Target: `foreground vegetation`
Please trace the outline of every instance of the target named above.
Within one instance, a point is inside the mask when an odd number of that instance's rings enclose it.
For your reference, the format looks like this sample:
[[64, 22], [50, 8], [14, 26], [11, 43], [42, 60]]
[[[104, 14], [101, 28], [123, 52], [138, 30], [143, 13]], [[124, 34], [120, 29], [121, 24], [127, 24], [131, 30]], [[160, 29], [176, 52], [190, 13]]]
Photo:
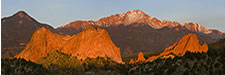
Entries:
[[32, 63], [34, 62], [23, 60], [25, 59], [9, 59], [5, 58], [7, 59], [1, 59], [1, 74], [4, 75], [34, 75], [41, 74], [39, 75], [44, 74], [48, 71], [46, 69], [41, 66], [43, 65]]
[[2, 63], [2, 69], [1, 74], [4, 75], [91, 75], [95, 74], [100, 75], [106, 74], [111, 75], [119, 75], [123, 74], [123, 75], [127, 74], [127, 70], [125, 65], [116, 63], [116, 62], [109, 60], [111, 59], [101, 58], [99, 57], [94, 59], [92, 58], [88, 58], [84, 61], [83, 62], [79, 67], [62, 67], [58, 65], [54, 64], [49, 65], [47, 68], [45, 66], [38, 64], [32, 63], [34, 62], [27, 61], [23, 59], [1, 59]]
[[220, 50], [216, 51], [210, 50], [206, 53], [201, 53], [203, 54], [197, 53], [193, 53], [187, 52], [183, 57], [179, 57], [177, 56], [173, 59], [158, 59], [152, 62], [150, 62], [142, 64], [136, 64], [128, 71], [130, 75], [131, 74], [135, 74], [133, 75], [139, 74], [143, 74], [164, 75], [168, 75], [166, 74], [173, 75], [199, 75], [197, 74], [206, 75], [223, 75], [225, 72], [225, 50]]
[[207, 53], [193, 53], [187, 52], [183, 57], [179, 57], [177, 56], [173, 59], [158, 59], [152, 62], [150, 62], [139, 64], [121, 64], [117, 63], [109, 58], [104, 58], [100, 57], [94, 58], [88, 58], [84, 60], [80, 60], [73, 56], [66, 54], [63, 53], [58, 50], [49, 54], [47, 56], [40, 60], [40, 64], [36, 64], [30, 61], [27, 61], [23, 59], [1, 59], [2, 63], [1, 72], [2, 75], [141, 75], [175, 75], [199, 75], [197, 74], [204, 75], [221, 75], [225, 74], [225, 41], [224, 39], [220, 41], [209, 45], [209, 49]]
[[45, 57], [42, 58], [44, 59], [39, 60], [39, 63], [41, 63], [41, 64], [37, 64], [30, 61], [27, 61], [23, 59], [1, 59], [2, 63], [2, 72], [0, 72], [4, 75], [12, 74], [13, 75], [94, 75], [106, 75], [104, 74], [113, 75], [122, 75], [120, 74], [126, 75], [128, 70], [128, 69], [126, 66], [126, 65], [118, 63], [114, 61], [109, 58], [98, 57], [96, 58], [87, 58], [84, 60], [80, 60], [73, 56], [60, 52], [60, 50], [56, 50], [55, 52], [52, 52]]

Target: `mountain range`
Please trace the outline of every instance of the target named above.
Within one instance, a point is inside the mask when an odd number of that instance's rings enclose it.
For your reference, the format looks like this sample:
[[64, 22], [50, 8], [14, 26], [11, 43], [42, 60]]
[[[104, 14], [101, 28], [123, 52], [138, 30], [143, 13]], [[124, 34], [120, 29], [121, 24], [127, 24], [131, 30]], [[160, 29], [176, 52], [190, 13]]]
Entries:
[[[213, 39], [214, 38], [219, 38], [223, 37], [221, 36], [222, 34], [224, 38], [224, 33], [221, 32], [217, 30], [209, 29], [208, 29], [204, 27], [199, 24], [190, 22], [191, 23], [180, 24], [179, 22], [173, 21], [169, 21], [165, 20], [161, 21], [154, 17], [148, 15], [142, 11], [137, 9], [136, 10], [132, 10], [125, 13], [118, 14], [106, 17], [100, 18], [100, 19], [96, 21], [90, 20], [86, 21], [82, 21], [80, 20], [72, 22], [66, 25], [62, 26], [56, 29], [61, 29], [70, 28], [77, 29], [75, 30], [83, 29], [87, 26], [90, 25], [94, 25], [103, 27], [116, 26], [122, 25], [127, 26], [131, 25], [135, 23], [137, 23], [137, 25], [143, 25], [145, 24], [155, 29], [160, 29], [164, 27], [173, 28], [180, 26], [185, 28], [190, 31], [204, 34], [209, 35], [214, 35]], [[176, 28], [177, 31], [179, 31], [179, 28]], [[66, 32], [65, 32], [67, 34], [71, 34]], [[73, 33], [75, 33], [74, 31]]]
[[38, 22], [23, 11], [19, 11], [19, 12], [9, 17], [3, 18], [2, 19], [2, 57], [12, 57], [22, 51], [31, 39], [31, 37], [35, 30], [39, 29], [43, 27], [50, 30], [51, 32], [60, 34], [64, 35], [68, 35], [73, 36], [71, 35], [77, 34], [84, 30], [89, 26], [92, 26], [96, 28], [99, 27], [105, 29], [109, 34], [113, 42], [116, 46], [120, 48], [123, 58], [123, 55], [134, 53], [143, 52], [161, 52], [166, 48], [174, 43], [180, 41], [181, 37], [189, 33], [196, 33], [201, 44], [202, 42], [211, 43], [225, 37], [225, 34], [217, 30], [212, 29], [208, 29], [196, 23], [190, 23], [180, 24], [179, 22], [173, 21], [167, 21], [165, 20], [161, 21], [154, 17], [149, 16], [142, 11], [140, 10], [132, 10], [125, 13], [113, 15], [112, 16], [104, 17], [96, 21], [91, 20], [85, 21], [78, 20], [65, 25], [54, 29], [54, 28], [49, 25], [41, 23]]
[[[8, 17], [2, 19], [2, 69], [2, 74], [23, 75], [37, 74], [58, 75], [106, 75], [104, 74], [120, 75], [155, 74], [160, 75], [169, 74], [167, 75], [185, 74], [192, 75], [199, 74], [208, 75], [206, 74], [215, 75], [221, 75], [225, 72], [224, 63], [225, 50], [224, 33], [217, 30], [209, 29], [195, 23], [189, 23], [181, 24], [177, 22], [167, 21], [162, 21], [150, 16], [139, 10], [133, 10], [125, 13], [113, 15], [111, 16], [102, 18], [96, 21], [75, 21], [63, 26], [56, 28], [54, 28], [49, 25], [38, 22], [22, 11], [19, 12], [12, 16]], [[133, 56], [138, 53], [137, 58]], [[7, 58], [12, 57], [14, 58]]]

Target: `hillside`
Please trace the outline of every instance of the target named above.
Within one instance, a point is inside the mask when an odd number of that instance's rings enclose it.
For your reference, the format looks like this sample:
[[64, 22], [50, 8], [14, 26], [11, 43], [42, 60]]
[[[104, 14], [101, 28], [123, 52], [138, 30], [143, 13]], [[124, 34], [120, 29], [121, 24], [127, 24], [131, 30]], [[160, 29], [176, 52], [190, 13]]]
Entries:
[[53, 27], [49, 25], [41, 23], [40, 23], [36, 20], [28, 15], [27, 13], [23, 11], [20, 11], [15, 14], [9, 17], [5, 17], [1, 19], [1, 33], [2, 31], [1, 38], [1, 56], [4, 58], [8, 57], [12, 57], [14, 56], [23, 50], [26, 46], [30, 40], [34, 31], [41, 28], [41, 27], [45, 27], [45, 28], [50, 30], [54, 32], [55, 32]]

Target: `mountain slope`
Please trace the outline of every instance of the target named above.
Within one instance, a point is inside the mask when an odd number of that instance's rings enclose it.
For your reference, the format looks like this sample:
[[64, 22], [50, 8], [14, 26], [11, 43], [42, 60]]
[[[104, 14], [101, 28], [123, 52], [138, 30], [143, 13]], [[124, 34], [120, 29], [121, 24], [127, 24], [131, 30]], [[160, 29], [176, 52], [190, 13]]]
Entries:
[[63, 26], [56, 29], [60, 34], [67, 34], [71, 35], [76, 34], [83, 30], [88, 26], [102, 27], [103, 28], [108, 31], [110, 35], [112, 38], [112, 40], [116, 45], [117, 46], [121, 48], [122, 55], [124, 55], [124, 53], [137, 53], [141, 51], [142, 52], [161, 52], [167, 47], [178, 41], [182, 38], [182, 36], [186, 35], [189, 33], [194, 33], [198, 35], [199, 36], [198, 38], [201, 44], [205, 42], [209, 44], [210, 43], [214, 42], [220, 38], [221, 38], [225, 37], [225, 34], [217, 30], [209, 29], [206, 28], [198, 24], [194, 23], [189, 23], [181, 24], [175, 21], [167, 21], [165, 20], [161, 21], [154, 17], [149, 16], [142, 11], [138, 10], [133, 10], [125, 13], [113, 15], [112, 16], [104, 17], [96, 21], [91, 20], [87, 21], [75, 21]]
[[23, 58], [27, 60], [30, 60], [37, 63], [41, 63], [39, 60], [43, 59], [42, 58], [47, 56], [48, 54], [57, 50], [59, 50], [63, 53], [74, 56], [78, 57], [78, 59], [85, 59], [88, 57], [92, 58], [101, 57], [108, 57], [117, 62], [122, 63], [122, 60], [120, 54], [120, 48], [117, 48], [113, 43], [108, 33], [108, 32], [103, 29], [99, 28], [96, 29], [90, 26], [91, 27], [89, 27], [80, 33], [76, 35], [73, 35], [72, 37], [68, 35], [67, 36], [63, 36], [58, 34], [53, 33], [49, 30], [48, 30], [43, 27], [35, 32], [33, 35], [31, 40], [26, 47], [22, 52], [15, 56], [17, 58]]
[[160, 29], [164, 27], [174, 28], [175, 27], [180, 26], [185, 28], [189, 30], [190, 31], [199, 33], [213, 35], [211, 34], [218, 35], [213, 37], [214, 38], [220, 38], [225, 37], [225, 34], [219, 31], [211, 29], [208, 29], [204, 27], [199, 24], [190, 22], [191, 23], [180, 24], [179, 22], [173, 21], [169, 21], [165, 20], [161, 21], [154, 17], [148, 15], [142, 11], [137, 9], [136, 10], [132, 10], [125, 13], [118, 14], [106, 17], [100, 18], [99, 20], [95, 21], [91, 20], [87, 21], [82, 21], [80, 20], [72, 22], [66, 25], [62, 26], [58, 28], [59, 30], [67, 28], [72, 28], [76, 30], [83, 29], [87, 27], [89, 25], [93, 25], [105, 27], [114, 26], [118, 26], [122, 24], [122, 25], [126, 26], [130, 25], [134, 23], [150, 25], [149, 26], [155, 29]]
[[200, 43], [204, 42], [209, 43], [215, 42], [218, 39], [216, 38], [220, 38], [224, 37], [224, 33], [221, 32], [217, 30], [214, 30], [208, 29], [198, 24], [194, 23], [181, 24], [177, 22], [173, 21], [161, 21], [154, 17], [149, 16], [142, 11], [138, 10], [133, 10], [125, 13], [119, 14], [114, 15], [102, 18], [97, 21], [75, 21], [68, 24], [64, 26], [60, 27], [55, 30], [51, 26], [44, 24], [42, 24], [38, 22], [32, 18], [27, 14], [25, 12], [21, 11], [12, 16], [8, 17], [2, 19], [2, 57], [7, 57], [11, 56], [12, 57], [14, 56], [22, 50], [24, 49], [28, 42], [29, 42], [34, 31], [42, 27], [49, 29], [53, 32], [58, 32], [56, 33], [67, 35], [65, 34], [73, 35], [78, 33], [85, 29], [86, 29], [86, 27], [91, 25], [91, 26], [104, 28], [105, 30], [109, 32], [110, 35], [112, 40], [115, 44], [117, 46], [121, 48], [122, 55], [125, 53], [136, 53], [141, 51], [144, 52], [159, 52], [163, 51], [163, 49], [169, 46], [178, 41], [183, 36], [189, 33], [196, 33], [199, 37]]
[[29, 42], [32, 35], [34, 31], [42, 27], [44, 27], [51, 30], [52, 31], [54, 31], [54, 28], [46, 24], [43, 24], [38, 22], [31, 17], [26, 13], [24, 11], [20, 11], [15, 14], [9, 17], [6, 17], [1, 19], [2, 23], [1, 22], [2, 32], [2, 40], [1, 38], [2, 44], [2, 49], [1, 47], [2, 53], [2, 57], [12, 57], [18, 53], [23, 49], [24, 49], [28, 42]]

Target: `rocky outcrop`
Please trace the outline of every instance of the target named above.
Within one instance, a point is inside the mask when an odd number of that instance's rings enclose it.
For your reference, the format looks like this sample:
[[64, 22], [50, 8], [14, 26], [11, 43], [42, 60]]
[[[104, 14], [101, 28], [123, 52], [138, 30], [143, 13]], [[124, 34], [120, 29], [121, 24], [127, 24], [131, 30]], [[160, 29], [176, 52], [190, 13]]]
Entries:
[[61, 49], [66, 42], [67, 41], [68, 41], [70, 37], [69, 36], [65, 37], [57, 34], [52, 33], [51, 31], [44, 28], [42, 28], [34, 32], [33, 36], [32, 36], [31, 40], [28, 44], [25, 49], [20, 52], [20, 53], [15, 56], [15, 57], [19, 58], [23, 58], [27, 60], [30, 60], [34, 62], [39, 62], [37, 61], [43, 57], [47, 56], [48, 53], [53, 51]]
[[[208, 45], [205, 43], [202, 45], [199, 44], [199, 41], [196, 34], [194, 34], [190, 33], [190, 34], [184, 36], [180, 41], [165, 49], [164, 52], [160, 53], [160, 55], [156, 56], [152, 56], [150, 57], [146, 60], [143, 61], [147, 62], [152, 61], [159, 58], [162, 59], [172, 58], [172, 59], [176, 56], [183, 56], [186, 52], [197, 53], [206, 53], [208, 50]], [[140, 61], [139, 57], [140, 58], [141, 57], [142, 59], [143, 55], [144, 54], [140, 53], [138, 55], [138, 60], [134, 62], [133, 63], [133, 59], [131, 59], [130, 64], [136, 63], [139, 60]], [[140, 57], [139, 56], [140, 54]]]
[[140, 53], [139, 51], [138, 56], [135, 60], [133, 59], [130, 60], [129, 64], [140, 63], [141, 63], [145, 62], [146, 58], [145, 60], [144, 55], [141, 51]]
[[165, 49], [164, 52], [163, 52], [159, 55], [158, 56], [150, 57], [146, 60], [148, 61], [152, 61], [160, 57], [160, 58], [164, 59], [165, 58], [174, 58], [174, 55], [178, 56], [182, 56], [188, 51], [192, 53], [204, 53], [202, 52], [206, 53], [208, 50], [208, 45], [205, 43], [202, 45], [199, 44], [199, 41], [196, 34], [189, 33], [191, 34], [186, 35], [177, 43], [176, 43], [173, 45]]
[[167, 48], [166, 48], [164, 52], [159, 55], [161, 56], [166, 55], [170, 53], [173, 53], [178, 56], [182, 56], [188, 51], [192, 53], [198, 53], [207, 52], [208, 48], [208, 45], [205, 43], [202, 45], [199, 44], [199, 41], [196, 34], [189, 33], [191, 34], [186, 35], [177, 43], [176, 43], [173, 45]]
[[141, 51], [138, 55], [138, 57], [136, 61], [138, 62], [141, 61], [145, 61], [144, 55]]
[[48, 53], [58, 50], [59, 50], [64, 53], [67, 54], [74, 56], [76, 56], [80, 59], [85, 59], [88, 57], [92, 58], [101, 57], [108, 57], [117, 62], [122, 63], [122, 60], [120, 54], [120, 48], [117, 48], [113, 43], [108, 33], [108, 32], [103, 29], [99, 28], [96, 29], [90, 26], [91, 27], [87, 27], [87, 29], [80, 33], [76, 35], [70, 36], [68, 35], [64, 36], [57, 34], [53, 33], [50, 31], [44, 28], [42, 28], [36, 31], [35, 32], [32, 37], [31, 40], [26, 47], [22, 52], [15, 56], [17, 58], [25, 58], [23, 59], [34, 61], [32, 62], [40, 63], [39, 60], [48, 55]]
[[78, 34], [73, 36], [72, 37], [64, 46], [62, 49], [62, 52], [69, 54], [72, 54], [72, 56], [76, 56], [81, 59], [84, 59], [88, 57], [95, 58], [99, 56], [100, 57], [108, 57], [118, 62], [122, 62], [122, 60], [120, 54], [120, 48], [117, 48], [113, 43], [107, 31], [98, 27], [97, 29], [94, 28], [90, 26], [85, 29], [85, 30]]
[[129, 63], [130, 64], [135, 64], [135, 63], [134, 59], [131, 59]]

